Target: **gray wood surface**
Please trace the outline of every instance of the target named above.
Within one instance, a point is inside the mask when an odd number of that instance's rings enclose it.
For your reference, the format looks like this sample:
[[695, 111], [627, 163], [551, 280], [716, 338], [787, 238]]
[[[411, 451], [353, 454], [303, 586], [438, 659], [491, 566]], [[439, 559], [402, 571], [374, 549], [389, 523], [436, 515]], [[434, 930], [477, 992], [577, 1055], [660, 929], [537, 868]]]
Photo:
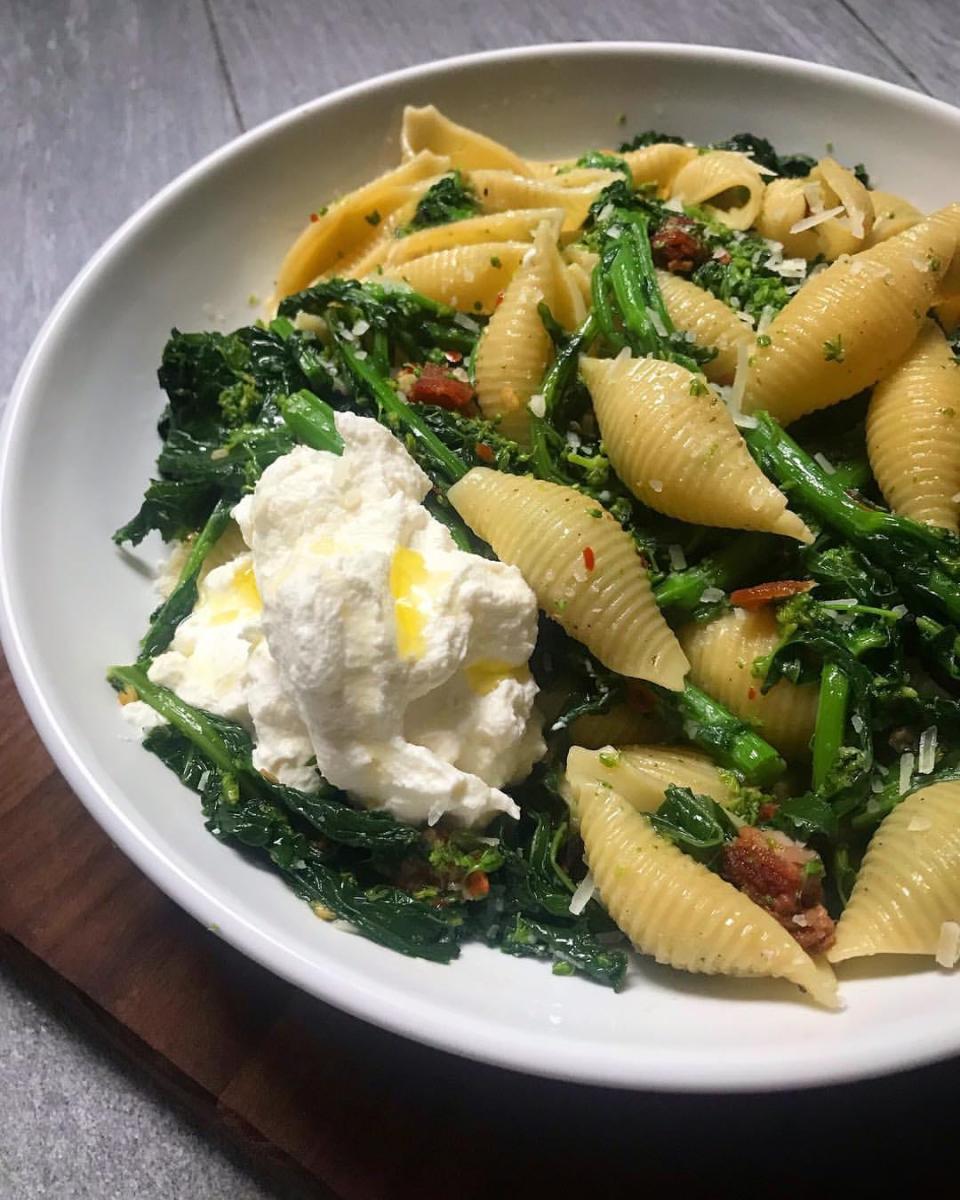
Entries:
[[[200, 156], [246, 127], [333, 88], [383, 71], [456, 53], [534, 42], [624, 38], [684, 41], [764, 50], [841, 66], [916, 88], [954, 103], [960, 102], [960, 8], [956, 0], [768, 0], [763, 4], [740, 0], [560, 0], [529, 5], [514, 0], [135, 0], [0, 0], [0, 202], [5, 224], [0, 245], [0, 287], [4, 336], [0, 343], [0, 397], [41, 322], [66, 284], [100, 242], [149, 195]], [[198, 1200], [275, 1195], [255, 1178], [240, 1180], [217, 1146], [193, 1131], [95, 1041], [38, 1008], [26, 983], [7, 980], [0, 994], [0, 1082], [0, 1199], [177, 1196]]]

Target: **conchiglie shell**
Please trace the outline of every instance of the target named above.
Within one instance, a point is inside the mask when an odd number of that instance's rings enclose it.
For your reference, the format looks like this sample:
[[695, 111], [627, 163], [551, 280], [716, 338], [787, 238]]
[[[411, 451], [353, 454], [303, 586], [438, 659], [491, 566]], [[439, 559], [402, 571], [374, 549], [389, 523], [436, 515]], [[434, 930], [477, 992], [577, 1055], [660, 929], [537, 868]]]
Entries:
[[809, 744], [814, 730], [819, 690], [815, 684], [795, 684], [784, 678], [765, 694], [761, 692], [762, 681], [751, 673], [755, 660], [771, 653], [781, 641], [776, 619], [768, 608], [753, 612], [737, 609], [705, 624], [690, 623], [681, 629], [678, 636], [691, 664], [690, 679], [738, 716], [752, 725], [787, 758], [802, 759], [809, 756]]
[[506, 288], [529, 248], [529, 244], [516, 242], [493, 242], [451, 247], [384, 270], [384, 277], [400, 280], [425, 296], [468, 313], [474, 312], [491, 313], [496, 308], [498, 297]]
[[659, 962], [688, 972], [746, 977], [785, 979], [803, 988], [813, 999], [827, 1007], [838, 1007], [835, 978], [826, 963], [816, 964], [777, 921], [736, 888], [657, 833], [649, 820], [609, 787], [582, 787], [578, 804], [586, 858], [601, 899], [612, 918], [640, 953], [651, 955]]
[[960, 922], [960, 782], [944, 782], [925, 787], [906, 798], [885, 818], [870, 842], [848, 904], [837, 925], [835, 942], [827, 957], [834, 962], [877, 954], [935, 955], [944, 922]]
[[635, 188], [645, 184], [656, 183], [659, 196], [669, 196], [678, 172], [688, 163], [699, 156], [696, 147], [667, 143], [656, 143], [619, 155], [628, 163]]
[[938, 320], [950, 336], [960, 328], [960, 295], [937, 306], [935, 312]]
[[607, 713], [587, 714], [576, 719], [569, 728], [571, 742], [576, 746], [594, 750], [607, 746], [621, 746], [656, 742], [662, 740], [667, 732], [665, 725], [658, 718], [639, 711], [633, 704], [625, 702], [614, 706]]
[[[782, 242], [785, 256], [812, 259], [820, 257], [831, 263], [842, 254], [856, 253], [869, 243], [875, 216], [870, 194], [854, 174], [831, 158], [823, 158], [805, 179], [774, 179], [767, 185], [756, 227], [762, 236]], [[818, 212], [832, 211], [841, 206], [845, 211], [797, 232], [793, 232], [795, 224]]]
[[564, 211], [563, 232], [577, 230], [583, 223], [591, 205], [601, 191], [618, 173], [598, 171], [590, 173], [590, 181], [574, 186], [560, 182], [563, 176], [543, 180], [527, 178], [504, 171], [477, 170], [471, 173], [469, 180], [482, 210], [489, 213], [521, 208], [560, 208]]
[[929, 320], [905, 358], [875, 387], [869, 405], [866, 424], [868, 457], [879, 487], [891, 508], [902, 515], [957, 532], [960, 488], [960, 369], [941, 330], [935, 323]]
[[459, 246], [502, 241], [522, 242], [531, 240], [537, 228], [545, 221], [553, 225], [558, 235], [564, 219], [563, 209], [526, 209], [479, 216], [419, 230], [406, 236], [394, 239], [386, 259], [388, 267], [400, 265], [419, 257]]
[[874, 214], [869, 192], [853, 173], [829, 156], [820, 160], [810, 172], [810, 180], [821, 185], [824, 208], [830, 209], [843, 205], [844, 213], [818, 225], [812, 230], [818, 238], [821, 254], [831, 263], [842, 254], [853, 254], [864, 248], [873, 226]]
[[896, 194], [879, 190], [873, 190], [869, 194], [874, 216], [873, 226], [867, 241], [867, 245], [875, 245], [905, 231], [924, 220], [924, 214], [908, 201]]
[[818, 256], [821, 250], [816, 227], [796, 233], [791, 232], [794, 225], [808, 216], [808, 208], [804, 178], [779, 178], [770, 180], [764, 191], [762, 207], [756, 222], [757, 231], [761, 236], [782, 243], [784, 257], [801, 257], [810, 260]]
[[573, 331], [583, 323], [588, 311], [588, 301], [584, 299], [582, 283], [582, 268], [575, 264], [564, 264], [561, 260], [555, 269], [555, 291], [553, 315], [558, 324], [566, 331]]
[[486, 169], [505, 170], [521, 174], [527, 174], [526, 162], [511, 150], [485, 135], [453, 122], [432, 105], [420, 107], [407, 106], [404, 110], [401, 132], [401, 149], [405, 160], [425, 151], [448, 157], [454, 167], [464, 170]]
[[415, 212], [419, 197], [413, 196], [378, 225], [376, 233], [372, 240], [360, 247], [356, 253], [347, 260], [338, 263], [333, 274], [340, 277], [361, 279], [382, 266], [387, 260], [392, 247], [396, 244], [396, 231], [410, 220]]
[[474, 468], [447, 493], [454, 508], [478, 536], [489, 543], [499, 559], [517, 566], [536, 595], [541, 608], [609, 668], [625, 676], [643, 679], [679, 691], [688, 666], [676, 638], [656, 605], [645, 564], [639, 556], [634, 541], [611, 515], [574, 489], [524, 476], [509, 475], [485, 468]]
[[787, 510], [785, 498], [757, 467], [723, 402], [714, 393], [695, 394], [697, 377], [679, 365], [655, 359], [619, 357], [615, 359], [581, 358], [580, 372], [590, 392], [607, 454], [619, 477], [641, 501], [662, 513], [698, 524], [778, 533], [808, 542], [813, 539], [801, 520]]
[[931, 227], [952, 238], [953, 251], [949, 255], [945, 263], [945, 267], [939, 282], [938, 302], [960, 297], [960, 203], [953, 203], [931, 214], [916, 228]]
[[746, 156], [737, 151], [709, 151], [696, 156], [680, 169], [671, 184], [671, 196], [686, 205], [703, 206], [713, 218], [735, 230], [746, 230], [754, 223], [761, 210], [765, 185], [756, 165]]
[[[770, 345], [756, 347], [747, 379], [743, 407], [747, 412], [765, 409], [785, 425], [812, 411], [826, 408], [872, 385], [905, 355], [920, 331], [926, 312], [941, 291], [941, 282], [956, 248], [956, 234], [947, 223], [929, 220], [850, 258], [841, 259], [807, 281], [767, 328]], [[830, 348], [839, 345], [841, 349], [840, 362]]]
[[568, 278], [579, 294], [586, 315], [592, 305], [591, 274], [578, 262], [572, 262], [567, 265]]
[[449, 160], [425, 151], [332, 204], [325, 213], [307, 225], [287, 253], [279, 270], [275, 293], [278, 300], [304, 289], [317, 277], [335, 268], [338, 263], [357, 257], [358, 251], [376, 239], [376, 227], [366, 219], [375, 211], [384, 219], [411, 198], [411, 185], [435, 178], [450, 168]]
[[500, 430], [507, 436], [526, 445], [530, 425], [529, 399], [539, 389], [553, 352], [552, 342], [537, 308], [543, 302], [553, 309], [555, 305], [559, 270], [563, 265], [555, 246], [555, 232], [544, 223], [536, 234], [533, 246], [510, 281], [481, 339], [477, 350], [475, 374], [477, 399], [483, 415], [490, 420], [498, 420]]
[[754, 340], [753, 330], [728, 306], [708, 292], [675, 273], [657, 270], [657, 276], [663, 298], [672, 322], [677, 329], [692, 336], [697, 346], [717, 348], [717, 356], [703, 366], [704, 373], [709, 380], [728, 385], [733, 381], [737, 368], [738, 346], [751, 347]]
[[709, 796], [723, 806], [729, 805], [736, 795], [722, 773], [708, 756], [686, 748], [658, 745], [611, 746], [589, 749], [574, 744], [568, 753], [566, 765], [566, 779], [575, 807], [582, 787], [609, 786], [637, 811], [645, 813], [655, 812], [664, 800], [666, 788], [671, 785], [690, 789], [696, 794]]

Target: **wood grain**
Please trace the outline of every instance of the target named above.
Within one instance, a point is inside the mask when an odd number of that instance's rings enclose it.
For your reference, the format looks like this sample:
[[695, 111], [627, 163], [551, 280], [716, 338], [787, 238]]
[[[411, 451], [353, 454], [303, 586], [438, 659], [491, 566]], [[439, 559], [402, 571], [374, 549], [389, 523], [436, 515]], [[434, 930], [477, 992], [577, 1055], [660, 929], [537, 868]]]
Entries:
[[175, 175], [239, 131], [204, 7], [192, 0], [91, 0], [46, 0], [42, 4], [13, 0], [0, 15], [0, 77], [4, 84], [4, 112], [0, 127], [0, 205], [4, 214], [3, 251], [0, 255], [0, 294], [4, 299], [4, 336], [0, 354], [0, 393], [6, 390], [39, 325], [65, 286], [97, 246], [138, 206]]
[[873, 38], [887, 49], [909, 75], [914, 86], [952, 104], [960, 104], [960, 9], [954, 0], [910, 0], [909, 4], [895, 4], [885, 0], [843, 0], [845, 7], [858, 19]]
[[911, 76], [857, 18], [834, 0], [772, 0], [761, 5], [751, 0], [721, 0], [707, 5], [700, 0], [647, 0], [642, 4], [624, 0], [592, 7], [581, 0], [559, 0], [531, 7], [508, 0], [405, 0], [399, 4], [379, 0], [263, 0], [209, 0], [243, 121], [250, 125], [332, 89], [378, 73], [455, 54], [512, 45], [597, 39], [669, 40], [761, 50], [841, 66], [910, 86]]

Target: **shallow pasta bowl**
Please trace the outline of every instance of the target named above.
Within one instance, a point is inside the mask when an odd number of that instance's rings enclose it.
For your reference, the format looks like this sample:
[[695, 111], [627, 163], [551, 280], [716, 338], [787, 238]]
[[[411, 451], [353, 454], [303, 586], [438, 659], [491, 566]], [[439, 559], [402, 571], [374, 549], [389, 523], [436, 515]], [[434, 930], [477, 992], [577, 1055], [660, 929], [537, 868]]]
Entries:
[[[929, 209], [956, 198], [955, 168], [943, 150], [960, 136], [960, 111], [895, 87], [843, 72], [757, 54], [666, 45], [594, 44], [502, 51], [420, 67], [357, 85], [283, 115], [213, 154], [161, 192], [115, 234], [74, 281], [37, 338], [11, 396], [0, 455], [0, 601], [5, 651], [29, 712], [59, 767], [106, 833], [173, 899], [248, 955], [309, 992], [383, 1026], [459, 1053], [533, 1072], [610, 1085], [673, 1089], [786, 1087], [853, 1078], [935, 1059], [960, 1050], [957, 980], [924, 964], [871, 964], [840, 968], [846, 1011], [826, 1014], [781, 985], [692, 977], [640, 962], [619, 997], [584, 981], [553, 977], [548, 968], [471, 945], [451, 967], [406, 959], [322, 923], [273, 876], [257, 870], [205, 833], [197, 802], [160, 763], [125, 738], [104, 668], [131, 656], [153, 601], [150, 580], [113, 548], [109, 533], [135, 509], [156, 453], [154, 426], [161, 404], [154, 372], [169, 328], [231, 327], [251, 321], [250, 295], [267, 295], [283, 252], [313, 207], [395, 163], [402, 105], [430, 102], [531, 156], [550, 159], [617, 142], [627, 131], [655, 126], [707, 142], [749, 128], [787, 149], [822, 152], [829, 141], [842, 161], [866, 161], [880, 184]], [[138, 558], [156, 561], [155, 545]]]

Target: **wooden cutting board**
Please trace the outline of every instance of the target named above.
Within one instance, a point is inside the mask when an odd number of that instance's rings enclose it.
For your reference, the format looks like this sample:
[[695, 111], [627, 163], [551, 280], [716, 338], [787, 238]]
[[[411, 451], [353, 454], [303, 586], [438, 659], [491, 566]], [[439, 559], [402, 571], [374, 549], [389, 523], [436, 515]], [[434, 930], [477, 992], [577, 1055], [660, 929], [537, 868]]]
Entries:
[[882, 1164], [883, 1180], [892, 1187], [900, 1174], [912, 1192], [951, 1173], [960, 1061], [851, 1087], [772, 1096], [692, 1097], [621, 1093], [523, 1077], [428, 1049], [368, 1026], [300, 993], [244, 958], [178, 909], [127, 861], [93, 822], [54, 767], [35, 734], [0, 657], [0, 954], [91, 1024], [184, 1101], [202, 1121], [227, 1131], [241, 1146], [310, 1195], [365, 1200], [483, 1197], [611, 1197], [666, 1188], [679, 1197], [809, 1194], [810, 1185], [837, 1186], [844, 1175], [862, 1184]]

